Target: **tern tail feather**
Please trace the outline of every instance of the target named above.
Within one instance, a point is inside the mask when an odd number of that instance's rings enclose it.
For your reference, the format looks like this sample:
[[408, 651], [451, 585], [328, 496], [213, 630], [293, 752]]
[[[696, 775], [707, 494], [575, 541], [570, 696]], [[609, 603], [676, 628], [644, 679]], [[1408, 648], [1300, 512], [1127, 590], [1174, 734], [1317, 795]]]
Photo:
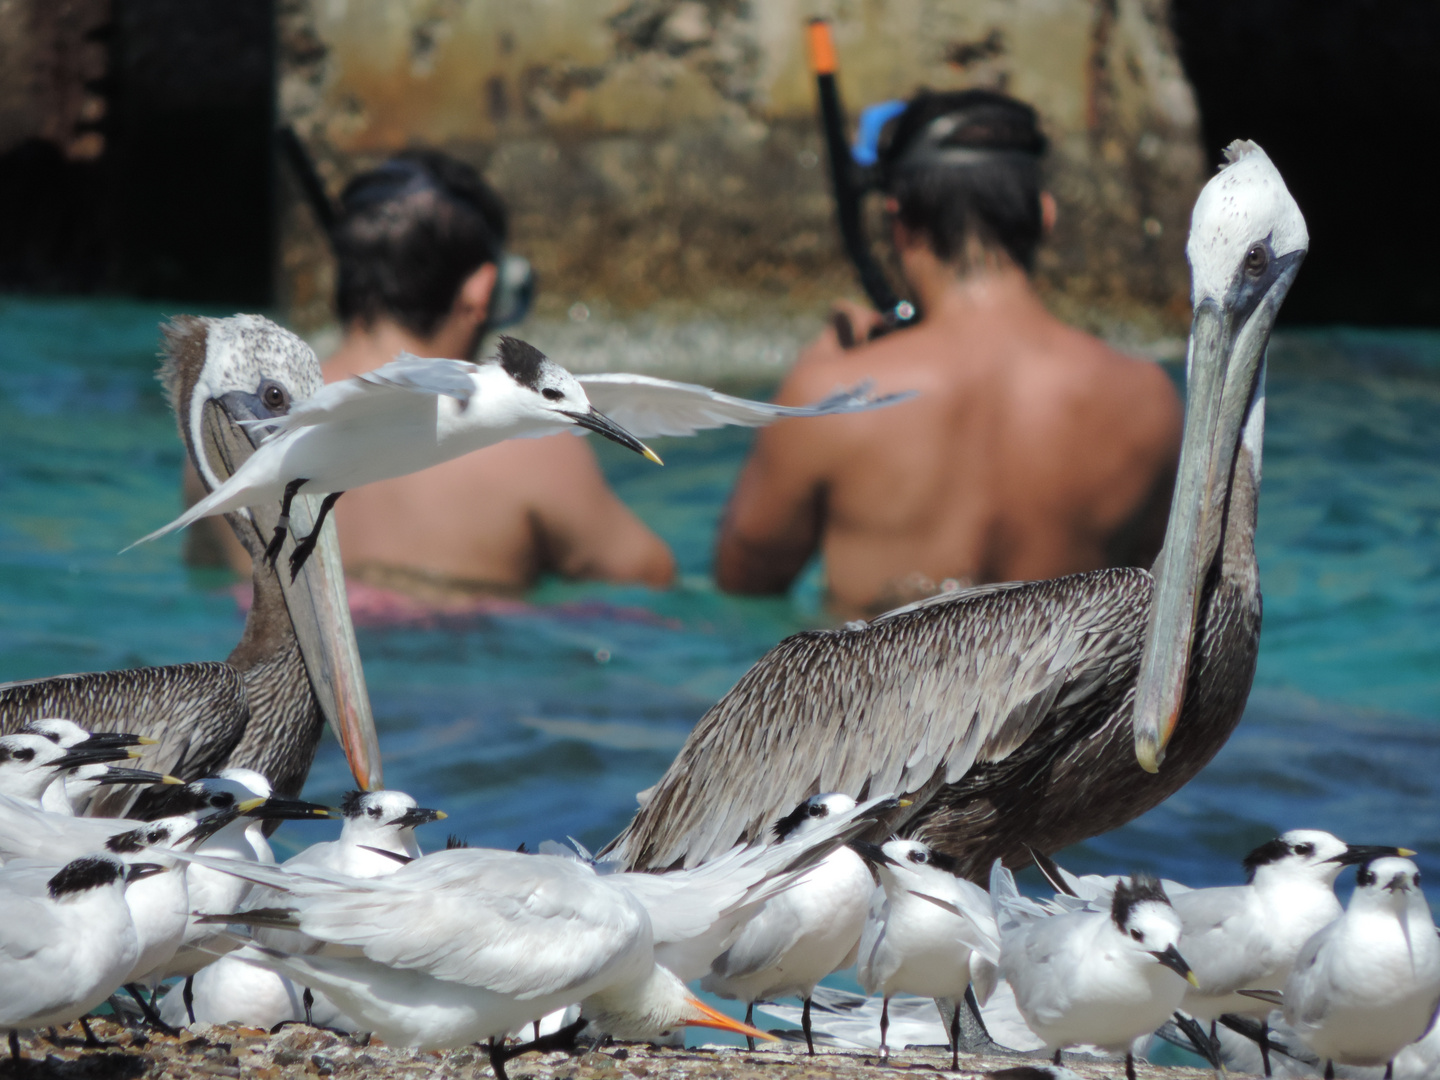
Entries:
[[202, 518], [242, 508], [254, 501], [250, 488], [227, 482], [193, 505], [171, 522], [122, 549], [122, 554], [141, 544], [155, 540], [189, 525]]

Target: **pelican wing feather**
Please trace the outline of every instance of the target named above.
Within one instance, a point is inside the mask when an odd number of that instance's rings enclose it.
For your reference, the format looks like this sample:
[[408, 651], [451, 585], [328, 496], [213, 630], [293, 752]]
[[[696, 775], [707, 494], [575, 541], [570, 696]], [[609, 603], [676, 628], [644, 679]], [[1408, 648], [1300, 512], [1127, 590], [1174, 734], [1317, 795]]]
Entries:
[[792, 407], [734, 397], [703, 386], [629, 373], [611, 373], [576, 376], [593, 406], [639, 439], [661, 436], [689, 436], [698, 431], [727, 426], [759, 427], [785, 417], [812, 417], [864, 411], [895, 404], [914, 396], [911, 392], [876, 397], [869, 382], [841, 390], [810, 406]]
[[1079, 704], [1105, 687], [1114, 689], [1137, 664], [1151, 589], [1149, 572], [1126, 567], [1019, 585], [989, 586], [947, 594], [864, 624], [798, 633], [770, 650], [700, 721], [629, 827], [607, 849], [632, 869], [698, 865], [738, 844], [760, 838], [768, 824], [817, 792], [840, 792], [859, 798], [876, 791], [914, 797], [916, 814], [941, 786], [962, 780], [976, 764], [1004, 761], [1054, 718], [1058, 703]]

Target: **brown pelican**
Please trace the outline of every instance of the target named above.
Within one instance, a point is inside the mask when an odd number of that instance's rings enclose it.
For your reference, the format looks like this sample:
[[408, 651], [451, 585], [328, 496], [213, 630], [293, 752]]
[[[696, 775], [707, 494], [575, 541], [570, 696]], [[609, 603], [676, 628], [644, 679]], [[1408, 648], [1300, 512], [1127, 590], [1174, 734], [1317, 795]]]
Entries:
[[[267, 776], [278, 795], [295, 797], [305, 780], [325, 721], [337, 732], [357, 781], [366, 788], [381, 787], [380, 761], [369, 702], [351, 624], [334, 529], [324, 531], [314, 557], [292, 582], [278, 577], [261, 556], [277, 523], [273, 508], [227, 514], [227, 520], [253, 559], [253, 601], [241, 639], [227, 660], [53, 677], [0, 685], [0, 732], [13, 731], [41, 717], [63, 716], [95, 731], [125, 730], [156, 739], [141, 759], [149, 767], [190, 780], [229, 767], [251, 768]], [[298, 337], [255, 315], [218, 319], [179, 316], [163, 328], [165, 357], [160, 374], [192, 460], [209, 489], [219, 486], [253, 451], [242, 421], [279, 415], [321, 388], [321, 374], [313, 352]], [[120, 793], [91, 804], [90, 813], [137, 813]], [[314, 504], [298, 498], [291, 512], [304, 526], [313, 522]]]
[[1275, 167], [1254, 143], [1237, 142], [1196, 203], [1188, 246], [1194, 311], [1187, 365], [1189, 389], [1182, 454], [1166, 540], [1154, 571], [1113, 569], [1044, 581], [984, 586], [933, 598], [861, 624], [794, 635], [761, 659], [700, 721], [660, 783], [645, 793], [633, 823], [607, 848], [631, 868], [691, 866], [763, 833], [766, 824], [817, 792], [898, 792], [914, 800], [900, 831], [956, 858], [962, 874], [982, 881], [997, 856], [1014, 866], [1029, 861], [1026, 843], [1047, 852], [1118, 826], [1162, 801], [1212, 759], [1240, 719], [1255, 668], [1261, 613], [1254, 535], [1263, 431], [1265, 350], [1275, 317], [1309, 244], [1304, 220]]

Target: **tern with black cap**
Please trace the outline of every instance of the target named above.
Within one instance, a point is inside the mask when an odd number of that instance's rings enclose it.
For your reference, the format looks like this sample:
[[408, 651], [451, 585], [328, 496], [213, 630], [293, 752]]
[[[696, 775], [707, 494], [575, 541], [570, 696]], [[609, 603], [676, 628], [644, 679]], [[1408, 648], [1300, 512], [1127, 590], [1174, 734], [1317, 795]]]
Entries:
[[128, 884], [166, 869], [154, 863], [124, 863], [114, 855], [100, 854], [83, 856], [63, 866], [27, 864], [0, 869], [0, 1030], [7, 1030], [13, 1059], [20, 1061], [18, 1031], [69, 1023], [99, 1005], [122, 981], [139, 955], [139, 945], [125, 895]]
[[997, 859], [991, 871], [990, 894], [1000, 942], [998, 974], [1010, 984], [1025, 1022], [1053, 1053], [1058, 1066], [1062, 1048], [1085, 1044], [1125, 1054], [1127, 1080], [1135, 1080], [1133, 1040], [1153, 1032], [1176, 1010], [1195, 976], [1179, 948], [1183, 926], [1159, 880], [1141, 873], [1116, 885], [1108, 910], [1085, 909], [1054, 915], [1019, 894], [1012, 876]]
[[325, 387], [301, 402], [259, 388], [269, 414], [250, 423], [266, 436], [258, 449], [231, 477], [171, 523], [136, 542], [150, 541], [209, 515], [278, 502], [280, 514], [267, 555], [273, 564], [288, 533], [290, 508], [298, 493], [325, 495], [310, 534], [298, 541], [289, 561], [292, 577], [305, 564], [338, 497], [351, 488], [412, 473], [507, 439], [543, 436], [566, 430], [597, 433], [660, 464], [660, 459], [636, 435], [686, 434], [728, 424], [758, 426], [784, 416], [816, 416], [874, 408], [898, 398], [874, 399], [862, 391], [838, 394], [810, 408], [789, 408], [729, 397], [701, 387], [636, 375], [614, 374], [577, 378], [529, 344], [502, 334], [495, 358], [481, 364], [449, 359], [424, 359], [406, 354], [373, 371]]

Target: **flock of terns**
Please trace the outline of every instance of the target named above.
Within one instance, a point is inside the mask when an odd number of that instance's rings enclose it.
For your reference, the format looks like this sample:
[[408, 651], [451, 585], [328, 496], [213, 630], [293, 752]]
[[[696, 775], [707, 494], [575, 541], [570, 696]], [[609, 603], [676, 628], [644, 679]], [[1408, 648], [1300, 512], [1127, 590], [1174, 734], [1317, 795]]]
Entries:
[[[343, 492], [511, 438], [590, 430], [659, 462], [642, 438], [899, 405], [859, 387], [799, 410], [745, 401], [700, 387], [631, 375], [574, 376], [523, 342], [502, 337], [496, 360], [478, 364], [404, 356], [372, 373], [327, 387], [303, 342], [260, 317], [172, 320], [161, 377], [209, 495], [150, 538], [221, 513], [254, 558], [254, 600], [241, 641], [226, 662], [62, 676], [0, 686], [0, 872], [0, 1022], [18, 1059], [18, 1032], [71, 1022], [124, 991], [154, 1024], [299, 1019], [373, 1033], [396, 1045], [436, 1049], [487, 1041], [497, 1078], [516, 1053], [572, 1045], [578, 1036], [653, 1039], [696, 1025], [772, 1039], [751, 1025], [755, 1003], [795, 995], [813, 1054], [812, 999], [822, 978], [849, 965], [879, 1002], [878, 1045], [885, 1055], [895, 995], [926, 995], [942, 1005], [951, 1051], [992, 1045], [991, 1034], [1054, 1058], [1077, 1046], [1132, 1057], [1154, 1032], [1185, 1041], [1216, 1065], [1257, 1063], [1267, 1075], [1432, 1075], [1440, 1057], [1428, 1034], [1440, 1000], [1440, 941], [1407, 849], [1351, 846], [1322, 831], [1289, 831], [1246, 857], [1246, 885], [1193, 890], [1149, 877], [1075, 878], [1043, 854], [1122, 824], [1160, 802], [1209, 762], [1239, 721], [1254, 671], [1261, 621], [1254, 534], [1263, 444], [1265, 351], [1275, 316], [1309, 246], [1305, 223], [1274, 165], [1254, 143], [1237, 142], [1196, 203], [1187, 253], [1194, 283], [1185, 432], [1166, 542], [1154, 570], [1120, 569], [951, 592], [845, 628], [796, 634], [765, 655], [703, 718], [626, 830], [597, 855], [547, 844], [538, 854], [458, 847], [422, 854], [413, 829], [444, 815], [382, 785], [379, 753], [328, 513]], [[295, 800], [328, 721], [361, 787], [337, 810]], [[341, 835], [278, 865], [264, 836], [281, 818], [339, 816]], [[1008, 869], [1036, 860], [1056, 891], [1048, 901], [1021, 896]], [[747, 1002], [745, 1024], [707, 1007], [686, 986]], [[1358, 866], [1354, 897], [1342, 910], [1332, 886], [1346, 866]]]

